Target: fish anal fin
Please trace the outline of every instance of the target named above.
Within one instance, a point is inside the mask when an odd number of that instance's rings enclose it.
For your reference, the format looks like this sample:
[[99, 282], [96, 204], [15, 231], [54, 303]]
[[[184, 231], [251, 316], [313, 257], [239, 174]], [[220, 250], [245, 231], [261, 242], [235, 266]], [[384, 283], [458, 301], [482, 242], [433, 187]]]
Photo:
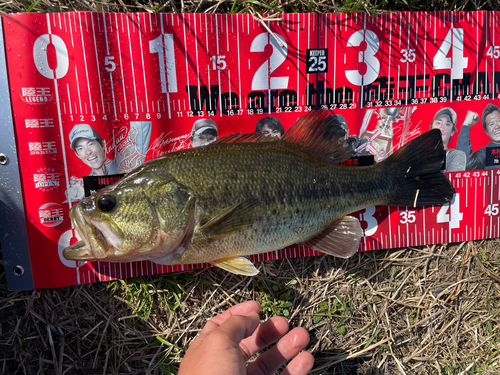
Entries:
[[314, 237], [306, 241], [304, 244], [310, 248], [334, 256], [344, 258], [349, 258], [357, 252], [363, 232], [358, 219], [351, 216], [346, 216], [341, 219], [334, 222], [322, 232]]
[[208, 239], [212, 240], [232, 232], [243, 230], [253, 223], [254, 223], [256, 213], [255, 209], [259, 200], [256, 198], [250, 198], [231, 207], [221, 214], [213, 218], [203, 225], [200, 229]]
[[297, 120], [283, 135], [282, 140], [309, 149], [322, 158], [326, 157], [335, 163], [340, 163], [350, 158], [354, 155], [354, 149], [345, 138], [346, 131], [342, 127], [340, 121], [336, 115], [325, 110], [314, 110]]
[[259, 270], [255, 267], [251, 261], [244, 257], [236, 257], [232, 258], [225, 258], [210, 262], [213, 265], [235, 274], [247, 276], [254, 276], [258, 274]]

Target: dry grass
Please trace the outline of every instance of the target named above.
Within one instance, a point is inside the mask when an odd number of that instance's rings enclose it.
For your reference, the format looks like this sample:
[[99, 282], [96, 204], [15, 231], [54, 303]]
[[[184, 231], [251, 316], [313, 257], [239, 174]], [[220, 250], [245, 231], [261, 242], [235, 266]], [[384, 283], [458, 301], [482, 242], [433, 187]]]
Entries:
[[188, 272], [179, 274], [31, 292], [7, 292], [3, 273], [0, 285], [0, 371], [4, 374], [151, 374], [175, 373], [184, 351], [208, 319], [237, 303], [251, 299], [259, 300], [264, 307], [263, 319], [277, 314], [287, 315], [292, 326], [303, 326], [310, 332], [311, 342], [308, 348], [316, 358], [314, 374], [477, 374], [494, 374], [499, 366], [500, 321], [499, 247], [498, 240], [364, 253], [347, 260], [340, 260], [327, 256], [259, 263], [260, 274], [253, 278], [240, 277], [216, 269]]
[[[311, 342], [308, 348], [316, 358], [314, 374], [490, 374], [498, 373], [500, 354], [500, 307], [499, 244], [497, 240], [363, 253], [345, 261], [325, 256], [321, 257], [276, 261], [259, 264], [260, 274], [253, 278], [235, 276], [215, 268], [178, 274], [30, 292], [11, 292], [7, 291], [4, 270], [0, 268], [0, 373], [5, 374], [150, 374], [175, 373], [185, 350], [209, 318], [237, 303], [251, 299], [259, 300], [263, 307], [262, 319], [278, 314], [288, 316], [291, 326], [302, 326], [310, 331]], [[432, 3], [413, 1], [291, 1], [192, 1], [176, 0], [159, 2], [120, 0], [116, 2], [83, 0], [73, 1], [44, 0], [40, 1], [12, 0], [0, 4], [0, 12], [58, 12], [80, 10], [105, 11], [223, 12], [256, 11], [308, 11], [331, 12], [339, 10], [462, 10], [499, 8], [497, 0], [483, 2], [438, 0]]]

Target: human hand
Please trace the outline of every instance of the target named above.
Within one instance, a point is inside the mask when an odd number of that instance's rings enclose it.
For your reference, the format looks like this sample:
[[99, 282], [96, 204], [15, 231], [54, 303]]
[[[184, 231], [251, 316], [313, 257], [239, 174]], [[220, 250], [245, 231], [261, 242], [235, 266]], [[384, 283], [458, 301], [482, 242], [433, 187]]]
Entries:
[[[306, 375], [312, 367], [314, 362], [313, 356], [308, 351], [300, 352], [309, 343], [309, 334], [304, 328], [298, 327], [288, 332], [288, 322], [282, 317], [274, 317], [261, 324], [259, 317], [260, 305], [254, 301], [249, 301], [234, 306], [223, 313], [209, 320], [199, 335], [192, 343], [186, 353], [179, 369], [178, 375], [191, 375], [195, 374], [212, 375], [241, 375], [245, 374], [262, 375], [273, 374], [287, 361], [293, 358], [281, 374], [286, 375]], [[279, 339], [278, 343], [260, 355], [252, 362], [246, 365], [247, 360], [260, 350]]]
[[479, 119], [479, 114], [469, 110], [466, 115], [463, 125], [468, 126], [473, 126]]

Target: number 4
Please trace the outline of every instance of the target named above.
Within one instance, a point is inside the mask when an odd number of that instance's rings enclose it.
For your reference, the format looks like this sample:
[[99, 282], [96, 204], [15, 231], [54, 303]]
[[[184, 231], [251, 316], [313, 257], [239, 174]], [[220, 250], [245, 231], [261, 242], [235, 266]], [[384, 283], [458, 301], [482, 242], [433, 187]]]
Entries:
[[[450, 29], [433, 59], [433, 65], [434, 69], [451, 69], [451, 75], [452, 79], [463, 79], [463, 69], [467, 67], [468, 62], [468, 58], [464, 56], [464, 33], [462, 28], [457, 28], [455, 29]], [[449, 51], [452, 46], [452, 57], [447, 57]]]
[[[437, 223], [442, 223], [449, 222], [450, 225], [450, 229], [459, 228], [460, 226], [460, 222], [463, 218], [463, 213], [460, 212], [459, 197], [458, 193], [454, 195], [452, 201], [443, 205], [438, 213], [437, 218]], [[450, 213], [447, 212], [450, 207]]]

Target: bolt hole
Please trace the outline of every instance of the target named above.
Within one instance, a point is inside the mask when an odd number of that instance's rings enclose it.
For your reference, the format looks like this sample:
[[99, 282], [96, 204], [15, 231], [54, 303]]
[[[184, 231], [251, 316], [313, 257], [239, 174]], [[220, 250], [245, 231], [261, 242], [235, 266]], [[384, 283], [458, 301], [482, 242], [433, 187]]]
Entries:
[[14, 267], [13, 271], [14, 275], [19, 276], [23, 275], [24, 273], [24, 268], [22, 266], [18, 265]]
[[4, 154], [0, 154], [0, 164], [2, 165], [6, 165], [8, 163], [8, 159], [6, 155]]

